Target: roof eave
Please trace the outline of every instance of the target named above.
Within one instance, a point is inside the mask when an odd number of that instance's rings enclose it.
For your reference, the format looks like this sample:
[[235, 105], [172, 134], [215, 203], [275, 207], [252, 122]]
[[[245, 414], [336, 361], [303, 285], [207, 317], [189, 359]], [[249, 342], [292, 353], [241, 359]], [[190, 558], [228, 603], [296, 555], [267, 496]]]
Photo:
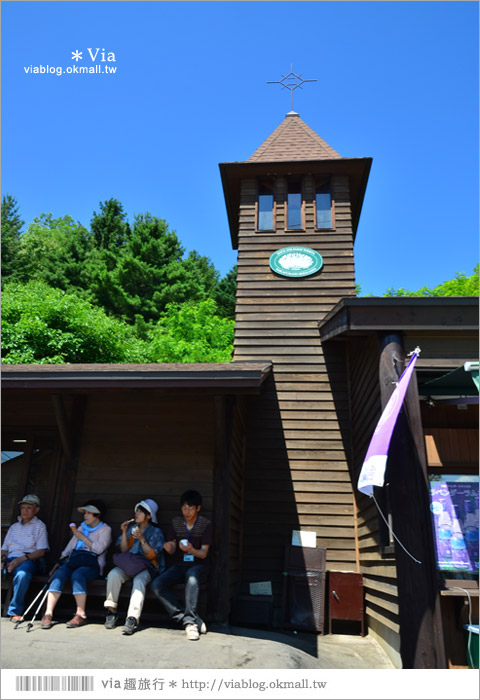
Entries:
[[410, 331], [414, 330], [445, 331], [465, 330], [478, 331], [478, 314], [479, 298], [473, 297], [345, 297], [318, 323], [322, 341], [336, 340], [358, 335], [365, 335], [381, 331]]
[[60, 391], [71, 390], [128, 389], [187, 390], [198, 390], [223, 393], [258, 393], [271, 370], [272, 362], [264, 362], [220, 363], [133, 365], [107, 364], [99, 365], [90, 364], [50, 365], [2, 365], [2, 389], [38, 389]]

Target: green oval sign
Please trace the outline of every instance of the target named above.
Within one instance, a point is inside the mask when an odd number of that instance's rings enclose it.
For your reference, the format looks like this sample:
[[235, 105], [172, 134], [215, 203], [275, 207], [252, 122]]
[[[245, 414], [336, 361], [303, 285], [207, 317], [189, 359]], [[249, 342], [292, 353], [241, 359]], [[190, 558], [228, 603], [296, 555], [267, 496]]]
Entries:
[[306, 247], [296, 246], [292, 246], [277, 250], [271, 256], [269, 260], [270, 268], [275, 272], [284, 276], [291, 277], [302, 277], [310, 275], [320, 270], [323, 265], [323, 258], [319, 253], [312, 249]]

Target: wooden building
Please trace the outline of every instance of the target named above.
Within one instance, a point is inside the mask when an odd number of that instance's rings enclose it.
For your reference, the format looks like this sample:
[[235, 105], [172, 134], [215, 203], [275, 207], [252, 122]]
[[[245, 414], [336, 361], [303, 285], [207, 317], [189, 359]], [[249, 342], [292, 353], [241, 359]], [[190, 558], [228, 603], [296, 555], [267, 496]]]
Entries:
[[179, 497], [189, 487], [202, 492], [204, 514], [215, 522], [213, 568], [209, 590], [211, 619], [227, 619], [233, 588], [239, 579], [240, 571], [243, 483], [243, 459], [247, 395], [258, 393], [271, 369], [269, 362], [223, 364], [138, 365], [5, 365], [3, 369], [2, 440], [2, 537], [18, 511], [16, 504], [26, 493], [36, 492], [41, 498], [41, 517], [48, 526], [53, 562], [68, 540], [68, 522], [80, 520], [76, 507], [92, 497], [102, 498], [107, 506], [106, 520], [112, 527], [115, 538], [120, 533], [119, 524], [130, 516], [136, 503], [145, 498], [153, 498], [159, 505], [158, 520], [165, 533], [172, 516], [179, 514]]
[[[160, 524], [165, 527], [178, 508], [178, 497], [185, 488], [198, 488], [205, 497], [204, 513], [215, 522], [214, 571], [210, 581], [210, 619], [227, 620], [232, 600], [242, 583], [271, 581], [275, 605], [274, 624], [281, 625], [284, 554], [294, 530], [315, 531], [317, 546], [325, 547], [327, 570], [363, 573], [367, 627], [398, 666], [438, 668], [456, 664], [458, 644], [448, 642], [458, 630], [458, 605], [442, 593], [454, 591], [436, 571], [428, 495], [429, 472], [476, 473], [478, 458], [478, 399], [462, 383], [449, 388], [451, 403], [443, 403], [445, 374], [476, 358], [478, 342], [478, 300], [467, 298], [441, 299], [356, 299], [353, 247], [372, 159], [342, 158], [292, 111], [247, 161], [220, 164], [233, 247], [238, 250], [237, 304], [233, 362], [224, 364], [181, 365], [3, 366], [3, 449], [10, 457], [4, 465], [2, 497], [3, 527], [11, 523], [16, 501], [27, 491], [39, 492], [54, 548], [61, 548], [75, 505], [92, 496], [103, 497], [109, 508], [108, 521], [116, 528], [137, 501], [148, 496], [160, 503]], [[374, 504], [357, 491], [357, 479], [371, 435], [404, 365], [405, 355], [417, 346], [423, 350], [394, 434], [387, 472], [389, 486], [377, 496], [402, 543], [422, 564], [415, 563], [391, 537]]]
[[[342, 158], [300, 119], [293, 111], [247, 161], [220, 165], [233, 244], [238, 252], [235, 360], [271, 359], [274, 368], [260, 395], [249, 400], [246, 462], [243, 576], [271, 580], [278, 601], [282, 587], [282, 555], [293, 529], [315, 530], [318, 546], [326, 547], [328, 571], [360, 571], [364, 577], [366, 613], [370, 630], [398, 666], [440, 668], [452, 663], [456, 652], [444, 647], [443, 623], [451, 615], [441, 611], [440, 581], [435, 566], [427, 483], [429, 470], [447, 469], [476, 474], [478, 459], [478, 392], [465, 410], [459, 413], [455, 405], [435, 409], [420, 401], [417, 387], [478, 356], [478, 299], [356, 299], [353, 247], [371, 163], [370, 158]], [[359, 472], [374, 428], [403, 368], [405, 353], [418, 346], [422, 348], [419, 370], [408, 395], [408, 410], [398, 421], [388, 475], [392, 482], [400, 478], [400, 485], [379, 497], [406, 542], [421, 553], [422, 565], [414, 564], [389, 537], [375, 506], [356, 489]], [[324, 265], [304, 276], [299, 268], [277, 270], [276, 255], [320, 254]], [[421, 547], [412, 545], [421, 532]], [[453, 633], [447, 624], [447, 642]]]

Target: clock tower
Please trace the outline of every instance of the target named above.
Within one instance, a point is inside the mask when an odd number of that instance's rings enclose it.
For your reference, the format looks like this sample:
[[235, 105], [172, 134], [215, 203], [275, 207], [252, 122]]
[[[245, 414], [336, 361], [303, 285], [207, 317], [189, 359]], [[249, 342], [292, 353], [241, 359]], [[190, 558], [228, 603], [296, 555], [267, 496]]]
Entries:
[[350, 446], [346, 359], [343, 348], [333, 353], [322, 348], [318, 326], [342, 297], [356, 295], [353, 247], [371, 163], [371, 158], [343, 158], [300, 118], [293, 110], [247, 161], [220, 164], [233, 247], [238, 250], [238, 262], [234, 361], [272, 361], [272, 379], [264, 392], [249, 403], [244, 504], [244, 581], [261, 577], [273, 581], [275, 595], [280, 593], [284, 545], [291, 542], [292, 530], [308, 530], [316, 532], [316, 544], [327, 548], [327, 567], [356, 570], [354, 500], [348, 465]]

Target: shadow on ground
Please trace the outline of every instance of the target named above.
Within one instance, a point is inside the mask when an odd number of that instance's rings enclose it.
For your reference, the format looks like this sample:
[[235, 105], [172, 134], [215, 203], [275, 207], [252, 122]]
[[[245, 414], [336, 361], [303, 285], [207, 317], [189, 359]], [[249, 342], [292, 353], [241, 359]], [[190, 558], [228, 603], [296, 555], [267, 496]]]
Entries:
[[349, 635], [318, 635], [306, 633], [295, 634], [272, 630], [257, 630], [217, 624], [210, 625], [208, 633], [196, 642], [188, 641], [183, 630], [141, 625], [133, 636], [122, 635], [121, 627], [107, 631], [101, 622], [92, 622], [78, 629], [68, 629], [63, 621], [56, 622], [50, 630], [40, 630], [40, 623], [36, 621], [28, 633], [26, 622], [17, 628], [6, 618], [1, 619], [3, 668], [48, 669], [117, 669], [121, 668], [162, 669], [324, 669], [394, 668], [387, 656], [372, 638]]

